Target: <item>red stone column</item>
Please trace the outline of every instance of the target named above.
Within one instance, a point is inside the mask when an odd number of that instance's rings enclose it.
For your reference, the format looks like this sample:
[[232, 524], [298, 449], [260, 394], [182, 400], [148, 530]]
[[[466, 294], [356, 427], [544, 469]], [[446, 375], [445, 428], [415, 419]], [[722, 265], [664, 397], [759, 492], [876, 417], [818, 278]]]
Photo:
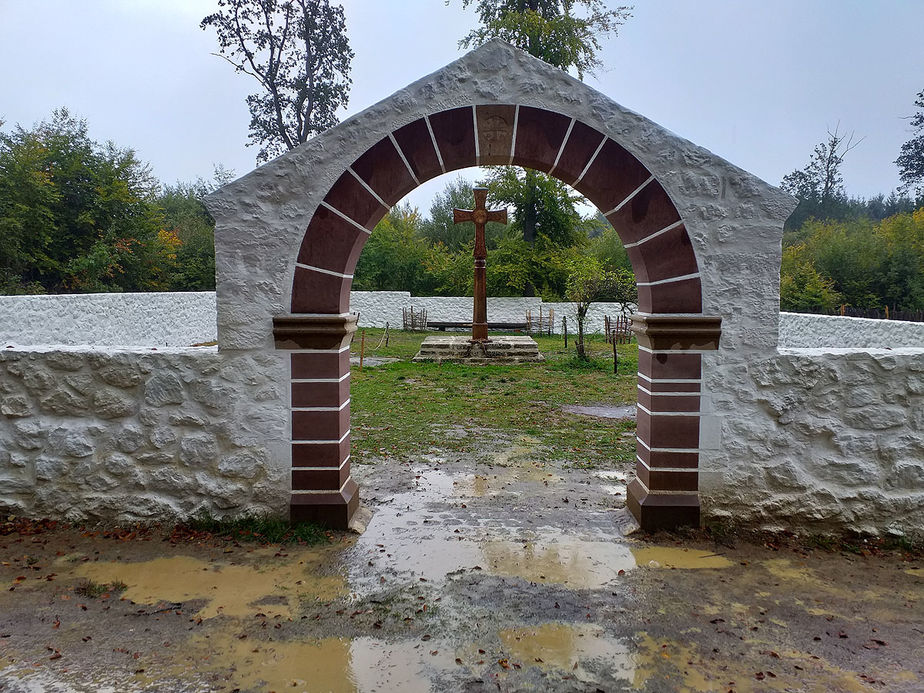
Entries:
[[700, 512], [698, 480], [701, 373], [702, 352], [718, 348], [721, 318], [699, 316], [654, 315], [633, 315], [632, 319], [639, 346], [636, 478], [629, 483], [627, 505], [644, 530], [672, 529], [680, 526], [699, 526]]
[[359, 503], [358, 487], [350, 474], [350, 361], [349, 344], [356, 327], [356, 315], [304, 315], [295, 314], [274, 317], [274, 334], [277, 348], [290, 351], [291, 377], [292, 491], [290, 503], [290, 518], [293, 522], [309, 521], [337, 529], [346, 529]]

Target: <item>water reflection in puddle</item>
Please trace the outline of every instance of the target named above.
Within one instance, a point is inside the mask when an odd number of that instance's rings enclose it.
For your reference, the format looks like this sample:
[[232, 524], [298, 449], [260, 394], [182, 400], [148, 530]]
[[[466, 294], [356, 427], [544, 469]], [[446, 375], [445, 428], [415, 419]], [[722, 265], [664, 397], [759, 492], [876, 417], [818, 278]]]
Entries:
[[479, 498], [490, 497], [505, 494], [520, 495], [520, 491], [515, 488], [518, 484], [541, 483], [546, 485], [560, 482], [561, 478], [539, 467], [523, 467], [514, 469], [501, 469], [483, 474], [465, 474], [457, 476], [453, 482], [453, 494], [459, 497]]
[[635, 665], [626, 645], [620, 641], [606, 636], [602, 627], [589, 624], [548, 623], [537, 626], [503, 629], [498, 634], [502, 648], [507, 654], [511, 663], [524, 667], [537, 667], [543, 669], [556, 669], [568, 672], [579, 680], [590, 679], [586, 666], [593, 660], [601, 660], [605, 671], [612, 676], [629, 679], [633, 676]]
[[76, 575], [98, 583], [124, 582], [127, 586], [122, 597], [141, 604], [178, 603], [199, 600], [208, 602], [195, 616], [205, 619], [220, 615], [246, 617], [259, 613], [291, 619], [300, 599], [330, 600], [347, 594], [345, 579], [340, 575], [325, 575], [321, 565], [330, 560], [332, 548], [292, 551], [289, 559], [275, 558], [260, 568], [249, 565], [206, 561], [188, 556], [176, 556], [140, 562], [106, 562], [81, 564], [75, 571]]
[[334, 637], [301, 641], [264, 641], [242, 640], [230, 635], [194, 638], [190, 645], [199, 668], [208, 669], [210, 663], [221, 666], [233, 661], [234, 669], [231, 679], [237, 688], [246, 690], [331, 692], [382, 691], [422, 692], [434, 689], [429, 678], [435, 673], [452, 670], [456, 665], [450, 649], [443, 652], [418, 641], [402, 640], [391, 642], [368, 637], [350, 638]]
[[412, 693], [442, 689], [438, 683], [456, 677], [509, 679], [529, 670], [556, 671], [581, 681], [594, 680], [593, 671], [605, 671], [610, 678], [632, 679], [635, 670], [634, 660], [623, 642], [607, 636], [601, 627], [589, 624], [547, 623], [533, 626], [512, 627], [498, 631], [497, 642], [455, 644], [440, 640], [401, 639], [390, 641], [367, 637], [261, 641], [237, 638], [230, 634], [194, 637], [190, 643], [189, 656], [201, 671], [222, 668], [231, 661], [234, 665], [230, 680], [236, 688], [247, 690], [341, 691], [347, 693], [370, 691], [399, 691]]
[[484, 541], [479, 547], [485, 562], [482, 567], [492, 574], [509, 577], [520, 577], [532, 582], [551, 583], [563, 585], [573, 589], [596, 589], [601, 588], [617, 577], [620, 570], [626, 571], [635, 567], [635, 561], [627, 545], [618, 543], [585, 541], [558, 533], [543, 532], [530, 541], [523, 543], [493, 540]]
[[[487, 573], [507, 577], [519, 577], [529, 581], [561, 584], [576, 589], [592, 589], [601, 587], [618, 577], [619, 570], [629, 570], [636, 564], [626, 543], [576, 537], [552, 528], [527, 532], [515, 526], [486, 526], [475, 520], [465, 521], [447, 507], [448, 502], [464, 509], [464, 500], [490, 493], [493, 484], [531, 483], [515, 472], [506, 470], [497, 474], [452, 476], [441, 470], [420, 468], [415, 471], [414, 491], [396, 495], [391, 502], [378, 507], [365, 533], [357, 540], [350, 578], [355, 587], [376, 587], [382, 574], [407, 573], [432, 581], [442, 581], [449, 573], [478, 567]], [[533, 483], [548, 480], [548, 474], [537, 470]]]

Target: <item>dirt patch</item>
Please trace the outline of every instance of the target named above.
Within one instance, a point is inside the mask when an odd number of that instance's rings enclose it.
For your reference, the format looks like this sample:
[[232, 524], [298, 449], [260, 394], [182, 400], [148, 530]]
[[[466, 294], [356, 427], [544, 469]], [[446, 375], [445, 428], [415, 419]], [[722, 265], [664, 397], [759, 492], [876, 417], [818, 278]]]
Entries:
[[[488, 691], [492, 690], [611, 691], [920, 691], [924, 686], [920, 626], [924, 618], [924, 565], [896, 554], [860, 555], [806, 550], [804, 546], [739, 544], [735, 549], [710, 541], [661, 537], [654, 544], [623, 535], [626, 468], [590, 470], [544, 459], [530, 438], [480, 437], [471, 431], [468, 438], [481, 440], [476, 458], [434, 446], [429, 457], [406, 462], [384, 461], [354, 468], [372, 517], [363, 535], [335, 534], [331, 543], [317, 547], [249, 545], [190, 535], [188, 541], [167, 541], [157, 532], [98, 533], [46, 525], [0, 537], [0, 645], [0, 689], [11, 691], [214, 691], [325, 690]], [[110, 591], [78, 591], [89, 582]]]

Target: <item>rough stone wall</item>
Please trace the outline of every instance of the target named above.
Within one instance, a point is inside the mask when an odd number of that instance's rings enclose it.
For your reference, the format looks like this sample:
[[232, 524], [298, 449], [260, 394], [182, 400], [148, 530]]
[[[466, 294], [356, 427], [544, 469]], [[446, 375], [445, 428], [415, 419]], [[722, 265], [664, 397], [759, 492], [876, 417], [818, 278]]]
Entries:
[[287, 513], [289, 485], [288, 448], [288, 370], [282, 357], [274, 354], [219, 354], [215, 349], [90, 351], [79, 349], [0, 350], [0, 506], [19, 514], [83, 520], [129, 521], [171, 520], [206, 511], [215, 516], [267, 513], [278, 516]]
[[49, 345], [53, 344], [109, 346], [187, 347], [195, 344], [214, 342], [217, 338], [215, 292], [154, 292], [98, 294], [8, 296], [0, 296], [0, 346], [15, 345]]
[[785, 350], [744, 363], [720, 363], [710, 367], [711, 409], [723, 421], [719, 437], [706, 443], [712, 448], [701, 470], [701, 488], [707, 517], [776, 527], [795, 527], [824, 531], [845, 529], [873, 534], [891, 530], [924, 535], [924, 349], [866, 350], [822, 349], [814, 350]]
[[822, 348], [826, 347], [868, 349], [888, 347], [893, 348], [924, 348], [924, 323], [890, 320], [883, 320], [834, 316], [814, 315], [780, 312], [780, 348]]

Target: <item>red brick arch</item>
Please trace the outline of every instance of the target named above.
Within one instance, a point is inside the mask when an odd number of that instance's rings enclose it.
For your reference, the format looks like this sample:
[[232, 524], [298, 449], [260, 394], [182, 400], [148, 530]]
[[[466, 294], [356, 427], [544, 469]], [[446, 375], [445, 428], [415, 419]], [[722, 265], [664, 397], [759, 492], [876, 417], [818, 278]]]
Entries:
[[349, 473], [349, 334], [355, 327], [348, 318], [353, 270], [369, 234], [388, 209], [424, 181], [453, 170], [480, 165], [513, 164], [543, 171], [574, 187], [604, 213], [624, 243], [638, 280], [639, 304], [635, 322], [640, 346], [637, 474], [629, 489], [629, 506], [645, 527], [651, 528], [698, 522], [699, 413], [702, 351], [718, 348], [718, 320], [701, 316], [702, 294], [698, 264], [684, 222], [666, 191], [640, 161], [612, 138], [572, 117], [534, 107], [513, 105], [474, 105], [437, 112], [403, 126], [374, 144], [348, 167], [330, 189], [310, 220], [297, 258], [291, 297], [291, 315], [276, 319], [277, 346], [292, 349], [292, 517], [345, 526], [358, 502], [357, 488]]

